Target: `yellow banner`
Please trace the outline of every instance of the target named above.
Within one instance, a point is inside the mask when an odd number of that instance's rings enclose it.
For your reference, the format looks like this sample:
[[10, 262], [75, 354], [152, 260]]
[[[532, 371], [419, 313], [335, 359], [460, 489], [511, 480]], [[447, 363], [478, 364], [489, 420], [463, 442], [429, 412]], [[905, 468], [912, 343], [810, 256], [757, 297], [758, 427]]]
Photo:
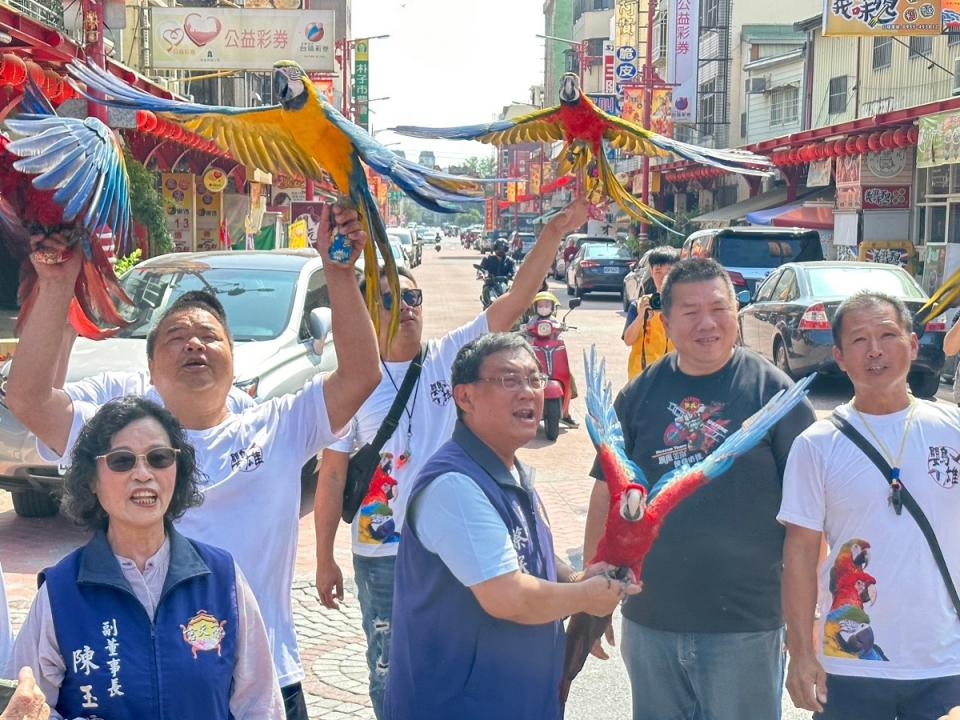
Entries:
[[198, 183], [196, 201], [196, 251], [208, 251], [220, 249], [220, 227], [223, 216], [223, 193], [209, 191]]
[[195, 186], [195, 175], [188, 173], [163, 173], [161, 177], [163, 202], [167, 228], [177, 252], [191, 252], [195, 250], [196, 195]]
[[642, 126], [643, 112], [643, 95], [644, 91], [642, 87], [636, 87], [624, 86], [621, 108], [621, 117], [625, 120]]
[[951, 25], [956, 25], [960, 3], [955, 0], [885, 0], [881, 2], [874, 0], [826, 0], [823, 18], [823, 36], [831, 36], [938, 35]]
[[541, 169], [539, 164], [531, 164], [529, 170], [529, 182], [530, 194], [535, 195], [539, 194], [541, 183]]
[[290, 224], [288, 230], [288, 244], [289, 248], [301, 248], [306, 249], [309, 245], [308, 241], [307, 222], [302, 218]]

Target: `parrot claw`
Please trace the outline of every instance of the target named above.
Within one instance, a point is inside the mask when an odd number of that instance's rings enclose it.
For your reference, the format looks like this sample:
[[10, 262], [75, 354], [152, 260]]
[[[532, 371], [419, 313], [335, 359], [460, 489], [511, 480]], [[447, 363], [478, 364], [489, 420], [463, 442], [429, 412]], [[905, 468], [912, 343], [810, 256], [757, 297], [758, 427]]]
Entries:
[[351, 242], [348, 237], [338, 232], [332, 242], [328, 252], [329, 258], [335, 262], [341, 263], [345, 263], [349, 262], [352, 250]]

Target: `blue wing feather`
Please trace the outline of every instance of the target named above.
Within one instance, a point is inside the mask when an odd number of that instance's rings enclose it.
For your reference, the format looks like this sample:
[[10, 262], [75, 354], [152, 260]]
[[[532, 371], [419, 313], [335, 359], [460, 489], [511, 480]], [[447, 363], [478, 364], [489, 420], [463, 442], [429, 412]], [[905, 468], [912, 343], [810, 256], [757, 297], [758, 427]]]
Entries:
[[54, 191], [53, 200], [63, 208], [64, 221], [72, 221], [83, 212], [81, 224], [91, 235], [98, 234], [108, 222], [118, 248], [127, 248], [131, 234], [131, 215], [129, 207], [129, 187], [122, 150], [111, 130], [96, 118], [78, 119], [58, 116], [34, 86], [28, 86], [22, 105], [23, 113], [5, 122], [7, 128], [19, 138], [6, 145], [9, 151], [20, 158], [13, 163], [14, 169], [35, 176], [32, 181], [37, 189]]
[[626, 454], [622, 429], [613, 404], [612, 384], [605, 378], [605, 358], [598, 361], [596, 346], [592, 344], [589, 354], [584, 350], [584, 361], [587, 384], [586, 402], [588, 414], [586, 421], [587, 429], [596, 448], [607, 447], [612, 451], [619, 465], [624, 469], [626, 477], [634, 483], [649, 486], [648, 480], [640, 467], [633, 462]]
[[515, 122], [511, 120], [504, 120], [483, 124], [448, 127], [432, 127], [403, 125], [391, 129], [400, 134], [413, 137], [428, 139], [474, 140], [487, 134], [507, 130], [515, 126]]
[[770, 430], [779, 421], [806, 397], [809, 385], [815, 377], [816, 373], [807, 376], [789, 388], [780, 391], [747, 420], [706, 458], [692, 467], [682, 467], [664, 476], [655, 484], [650, 493], [650, 501], [672, 482], [698, 470], [702, 470], [708, 478], [713, 479], [726, 472], [736, 459], [755, 447]]

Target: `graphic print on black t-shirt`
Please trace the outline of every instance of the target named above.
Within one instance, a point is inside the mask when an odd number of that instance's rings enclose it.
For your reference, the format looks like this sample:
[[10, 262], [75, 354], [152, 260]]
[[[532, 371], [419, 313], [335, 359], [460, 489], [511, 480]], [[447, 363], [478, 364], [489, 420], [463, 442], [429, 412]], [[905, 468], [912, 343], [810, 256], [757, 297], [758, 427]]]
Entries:
[[723, 441], [729, 431], [730, 420], [719, 416], [726, 405], [720, 402], [705, 404], [699, 397], [689, 396], [678, 402], [669, 402], [668, 408], [673, 420], [663, 433], [663, 439], [668, 447], [657, 450], [653, 456], [659, 465], [672, 465], [676, 467], [695, 464], [705, 459], [712, 449]]

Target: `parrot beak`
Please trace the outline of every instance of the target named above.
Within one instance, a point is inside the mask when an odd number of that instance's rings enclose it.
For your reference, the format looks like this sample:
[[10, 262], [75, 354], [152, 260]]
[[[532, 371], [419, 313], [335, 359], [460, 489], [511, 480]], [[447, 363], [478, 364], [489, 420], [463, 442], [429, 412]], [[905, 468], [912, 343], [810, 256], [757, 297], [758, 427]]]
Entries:
[[645, 511], [645, 497], [643, 492], [637, 488], [631, 488], [624, 493], [621, 499], [620, 515], [625, 520], [629, 522], [636, 522], [643, 518]]
[[273, 87], [276, 100], [281, 103], [288, 99], [287, 96], [289, 85], [288, 81], [284, 73], [280, 71], [275, 71], [273, 75]]
[[870, 585], [867, 592], [869, 599], [869, 603], [872, 605], [876, 603], [877, 597], [877, 589], [876, 585]]
[[568, 73], [563, 76], [561, 83], [559, 94], [559, 98], [562, 103], [576, 103], [580, 97], [579, 81], [576, 75]]

